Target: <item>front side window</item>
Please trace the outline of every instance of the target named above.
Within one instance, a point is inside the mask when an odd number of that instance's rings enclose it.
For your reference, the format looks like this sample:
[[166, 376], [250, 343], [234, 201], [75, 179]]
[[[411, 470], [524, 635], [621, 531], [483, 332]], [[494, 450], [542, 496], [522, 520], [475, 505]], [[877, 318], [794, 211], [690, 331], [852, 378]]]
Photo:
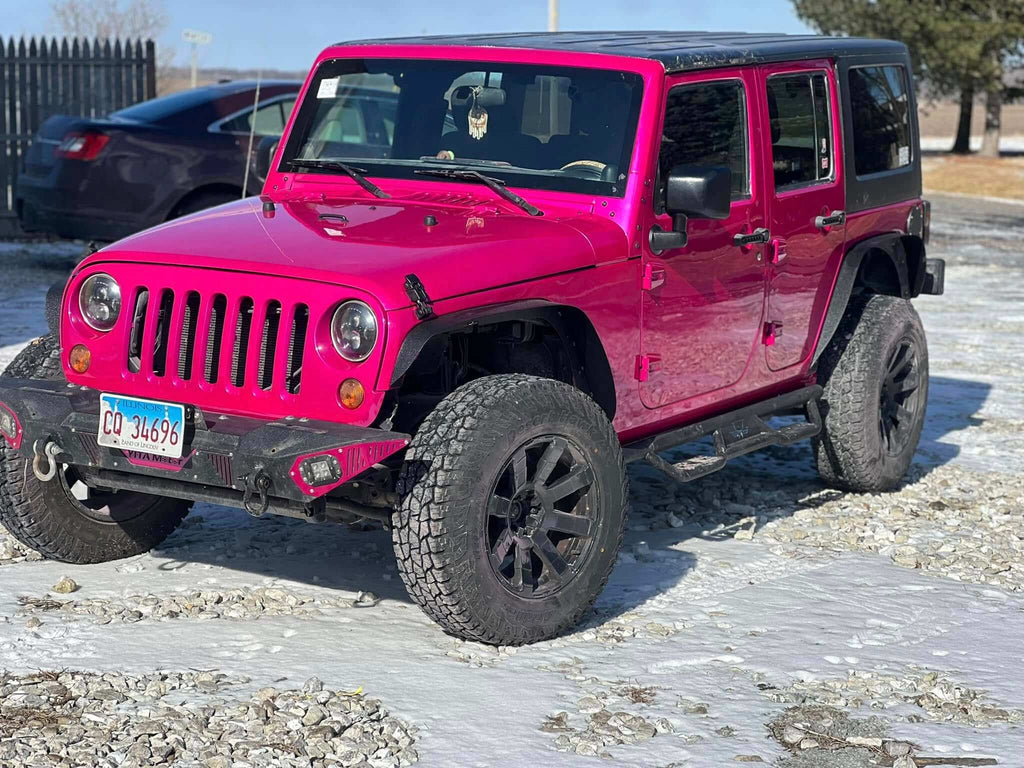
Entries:
[[[732, 200], [740, 199], [750, 194], [746, 103], [743, 83], [737, 80], [703, 82], [678, 86], [669, 91], [659, 159], [659, 196], [663, 195], [663, 184], [672, 168], [681, 164], [716, 167], [727, 166], [731, 172]], [[656, 205], [660, 210], [660, 200]]]
[[[440, 167], [474, 169], [510, 185], [616, 196], [624, 194], [642, 95], [641, 76], [617, 71], [531, 65], [431, 60], [340, 59], [322, 63], [301, 106], [282, 159], [282, 171], [298, 160], [351, 161], [375, 177], [414, 178], [416, 172]], [[329, 168], [306, 168], [304, 172], [333, 173]]]
[[912, 157], [909, 99], [905, 68], [897, 65], [850, 68], [849, 73], [849, 88], [852, 118], [856, 174], [862, 176], [901, 168], [911, 165]]
[[772, 76], [767, 80], [767, 95], [770, 123], [774, 180], [776, 191], [832, 179], [832, 142], [826, 79], [824, 73], [801, 73]]

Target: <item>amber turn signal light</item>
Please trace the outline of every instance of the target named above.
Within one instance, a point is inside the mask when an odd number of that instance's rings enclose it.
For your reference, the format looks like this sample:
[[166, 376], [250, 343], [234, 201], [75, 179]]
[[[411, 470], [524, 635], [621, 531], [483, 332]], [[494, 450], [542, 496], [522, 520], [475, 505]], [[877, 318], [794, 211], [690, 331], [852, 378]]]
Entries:
[[353, 378], [343, 380], [339, 388], [339, 400], [343, 407], [352, 410], [356, 409], [364, 402], [365, 392], [363, 385], [357, 380]]
[[83, 374], [88, 370], [91, 362], [91, 352], [85, 345], [77, 344], [71, 350], [69, 357], [69, 365], [76, 373]]

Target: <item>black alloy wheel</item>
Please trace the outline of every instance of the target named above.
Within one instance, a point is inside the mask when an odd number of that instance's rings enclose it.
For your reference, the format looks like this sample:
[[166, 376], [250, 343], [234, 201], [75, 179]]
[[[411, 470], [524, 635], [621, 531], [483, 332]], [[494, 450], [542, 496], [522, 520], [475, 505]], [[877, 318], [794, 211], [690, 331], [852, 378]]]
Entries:
[[919, 408], [918, 392], [920, 381], [917, 359], [913, 343], [910, 339], [903, 339], [889, 357], [886, 370], [886, 374], [881, 386], [879, 406], [879, 427], [883, 444], [889, 455], [898, 455], [903, 452], [912, 438]]
[[533, 599], [548, 597], [566, 586], [585, 563], [591, 551], [597, 524], [596, 511], [599, 507], [598, 489], [594, 481], [594, 471], [582, 449], [561, 436], [543, 436], [530, 441], [515, 451], [502, 468], [492, 489], [488, 511], [487, 544], [492, 569], [503, 587], [519, 597]]

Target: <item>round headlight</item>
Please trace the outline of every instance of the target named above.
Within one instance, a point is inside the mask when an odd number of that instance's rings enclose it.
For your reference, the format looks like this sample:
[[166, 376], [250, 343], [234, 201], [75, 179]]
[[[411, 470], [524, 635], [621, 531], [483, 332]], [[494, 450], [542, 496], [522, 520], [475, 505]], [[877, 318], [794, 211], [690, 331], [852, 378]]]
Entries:
[[360, 362], [368, 358], [375, 346], [378, 336], [378, 326], [376, 317], [370, 307], [361, 301], [349, 300], [340, 305], [333, 315], [331, 326], [332, 341], [338, 353], [347, 360], [353, 362]]
[[82, 315], [89, 326], [99, 331], [108, 331], [113, 328], [118, 318], [121, 307], [121, 293], [118, 284], [111, 276], [101, 273], [97, 273], [85, 280], [81, 287], [79, 297], [79, 307]]

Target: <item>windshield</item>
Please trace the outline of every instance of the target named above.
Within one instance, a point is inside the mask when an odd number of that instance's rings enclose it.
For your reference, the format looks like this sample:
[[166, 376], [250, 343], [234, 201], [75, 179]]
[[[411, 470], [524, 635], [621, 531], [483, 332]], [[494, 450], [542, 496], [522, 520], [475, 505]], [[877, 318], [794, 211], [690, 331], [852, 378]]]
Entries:
[[[470, 167], [509, 185], [614, 196], [623, 195], [640, 106], [642, 81], [639, 75], [617, 71], [530, 65], [434, 60], [340, 59], [322, 63], [301, 106], [283, 155], [282, 170], [291, 170], [297, 160], [332, 160], [350, 162], [374, 176], [411, 179], [417, 170], [442, 167]], [[336, 174], [337, 170], [309, 167], [303, 171]]]

